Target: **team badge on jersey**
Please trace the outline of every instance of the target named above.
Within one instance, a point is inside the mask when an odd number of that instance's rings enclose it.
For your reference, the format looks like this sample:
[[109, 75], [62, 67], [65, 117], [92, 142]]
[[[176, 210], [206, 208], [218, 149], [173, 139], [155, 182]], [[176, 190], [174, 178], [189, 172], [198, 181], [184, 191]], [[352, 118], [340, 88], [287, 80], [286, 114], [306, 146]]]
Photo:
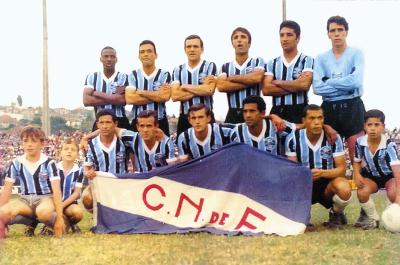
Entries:
[[159, 90], [160, 86], [161, 86], [161, 82], [159, 81], [154, 81], [152, 86], [153, 88], [153, 90]]
[[332, 155], [332, 150], [330, 146], [323, 146], [322, 148], [321, 146], [320, 153], [322, 158], [325, 159], [329, 159]]
[[293, 69], [293, 79], [298, 79], [300, 76], [302, 72], [302, 69], [298, 67], [297, 67]]
[[43, 180], [47, 180], [49, 178], [48, 173], [47, 171], [40, 171], [39, 176], [40, 179]]
[[245, 73], [247, 74], [252, 72], [253, 71], [253, 67], [252, 66], [248, 66], [247, 68], [246, 66]]
[[203, 84], [204, 80], [205, 79], [207, 75], [204, 73], [200, 73], [199, 75], [199, 79], [198, 80], [199, 84]]
[[119, 152], [117, 153], [116, 154], [116, 161], [119, 163], [123, 163], [125, 160], [125, 152]]
[[275, 148], [276, 144], [276, 141], [274, 137], [267, 137], [266, 139], [265, 137], [265, 141], [264, 139], [265, 143], [266, 149], [271, 151]]

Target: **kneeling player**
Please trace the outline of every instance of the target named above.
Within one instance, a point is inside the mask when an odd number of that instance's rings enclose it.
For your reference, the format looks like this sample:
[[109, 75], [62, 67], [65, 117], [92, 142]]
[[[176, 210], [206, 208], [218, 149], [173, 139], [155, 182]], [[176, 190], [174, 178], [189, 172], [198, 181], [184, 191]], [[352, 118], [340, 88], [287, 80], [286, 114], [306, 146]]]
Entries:
[[[14, 159], [9, 168], [4, 188], [0, 198], [0, 239], [5, 237], [5, 226], [18, 215], [35, 218], [53, 228], [56, 236], [61, 236], [64, 228], [61, 199], [60, 182], [56, 167], [55, 162], [45, 155], [41, 153], [45, 138], [43, 131], [39, 128], [34, 126], [26, 126], [21, 133], [22, 147], [24, 151], [23, 155]], [[13, 185], [17, 178], [20, 180], [22, 192], [19, 198], [10, 200], [11, 193]]]
[[[385, 116], [383, 112], [377, 109], [366, 112], [364, 126], [367, 135], [359, 137], [356, 142], [355, 156], [353, 164], [354, 173], [354, 179], [358, 188], [357, 194], [361, 207], [361, 212], [359, 217], [355, 224], [356, 227], [361, 227], [364, 229], [371, 229], [379, 227], [379, 216], [377, 212], [373, 201], [370, 197], [370, 194], [377, 192], [379, 188], [386, 188], [388, 199], [392, 202], [400, 204], [400, 159], [396, 148], [396, 144], [389, 139], [384, 135], [385, 123]], [[362, 161], [365, 166], [362, 168]]]
[[311, 169], [313, 180], [312, 203], [320, 203], [326, 208], [330, 208], [329, 215], [329, 221], [323, 224], [333, 228], [347, 224], [347, 219], [344, 213], [344, 209], [349, 203], [351, 196], [351, 187], [348, 181], [345, 177], [345, 158], [342, 140], [338, 136], [333, 144], [329, 143], [323, 128], [324, 122], [324, 116], [323, 111], [318, 105], [309, 105], [304, 109], [303, 118], [303, 122], [306, 128], [291, 133], [286, 142], [286, 154], [290, 160], [297, 161]]

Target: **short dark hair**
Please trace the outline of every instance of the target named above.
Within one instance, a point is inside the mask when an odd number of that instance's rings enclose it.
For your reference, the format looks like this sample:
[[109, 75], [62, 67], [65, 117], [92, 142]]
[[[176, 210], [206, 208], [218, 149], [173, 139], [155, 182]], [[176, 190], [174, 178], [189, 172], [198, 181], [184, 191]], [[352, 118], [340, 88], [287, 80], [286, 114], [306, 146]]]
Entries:
[[200, 44], [201, 48], [205, 47], [203, 45], [203, 41], [200, 37], [199, 35], [192, 34], [185, 38], [184, 43], [184, 48], [186, 48], [186, 41], [189, 40], [194, 39], [198, 39], [200, 40]]
[[21, 140], [26, 137], [35, 138], [39, 139], [42, 142], [44, 142], [46, 137], [45, 138], [45, 134], [43, 131], [39, 126], [33, 125], [28, 125], [23, 128], [21, 134], [20, 133], [20, 138]]
[[105, 46], [101, 51], [101, 55], [102, 55], [104, 50], [106, 50], [110, 49], [114, 51], [116, 54], [116, 51], [113, 47], [109, 46]]
[[140, 47], [143, 45], [148, 44], [152, 45], [154, 50], [155, 54], [157, 54], [156, 49], [156, 47], [153, 41], [149, 40], [143, 40], [139, 45], [139, 53], [140, 51]]
[[290, 20], [284, 20], [280, 25], [279, 32], [282, 28], [286, 27], [287, 28], [293, 29], [296, 35], [296, 38], [300, 37], [301, 31], [300, 26], [297, 22]]
[[385, 114], [381, 111], [377, 109], [372, 109], [368, 111], [365, 114], [364, 118], [364, 122], [368, 122], [366, 121], [370, 118], [378, 118], [384, 125], [385, 121]]
[[249, 40], [249, 44], [251, 44], [251, 42], [252, 38], [250, 33], [246, 28], [242, 27], [236, 27], [238, 28], [234, 29], [231, 35], [231, 42], [233, 39], [234, 34], [238, 33], [236, 32], [241, 32], [246, 34], [247, 35]]
[[304, 119], [307, 115], [307, 112], [310, 111], [316, 111], [321, 110], [323, 112], [322, 106], [321, 108], [320, 106], [313, 104], [309, 104], [311, 105], [307, 105], [303, 110], [303, 114], [302, 116]]
[[77, 149], [79, 152], [79, 145], [75, 139], [71, 137], [67, 137], [67, 139], [66, 137], [62, 143], [61, 148], [61, 149], [65, 146], [63, 145], [70, 144], [74, 145]]
[[331, 23], [336, 23], [336, 24], [344, 26], [346, 31], [348, 31], [349, 27], [347, 22], [345, 18], [337, 15], [338, 16], [333, 16], [328, 19], [327, 24], [327, 30], [329, 33], [329, 27]]
[[153, 117], [154, 119], [154, 123], [157, 124], [158, 124], [158, 120], [156, 112], [153, 110], [144, 110], [140, 112], [139, 113], [137, 116], [136, 123], [138, 123], [138, 119], [141, 118], [146, 118]]
[[249, 95], [251, 96], [247, 96], [243, 101], [243, 107], [246, 104], [254, 103], [257, 104], [257, 107], [260, 112], [264, 112], [266, 109], [266, 104], [264, 100], [261, 96], [255, 95]]
[[200, 104], [196, 104], [192, 105], [189, 109], [189, 113], [188, 111], [189, 115], [190, 115], [191, 112], [198, 111], [202, 109], [205, 109], [205, 112], [207, 116], [212, 116], [211, 110], [204, 104], [202, 103], [198, 103]]
[[113, 123], [117, 121], [117, 117], [115, 115], [112, 111], [107, 109], [104, 109], [99, 111], [96, 114], [96, 122], [100, 120], [98, 119], [103, 116], [112, 116]]

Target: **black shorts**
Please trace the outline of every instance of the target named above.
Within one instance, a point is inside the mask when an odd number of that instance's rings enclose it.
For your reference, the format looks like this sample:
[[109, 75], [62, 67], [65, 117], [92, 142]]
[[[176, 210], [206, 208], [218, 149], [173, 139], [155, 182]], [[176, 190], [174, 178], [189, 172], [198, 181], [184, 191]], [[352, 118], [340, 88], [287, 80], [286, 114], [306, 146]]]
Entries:
[[343, 137], [348, 138], [362, 131], [364, 126], [365, 108], [362, 99], [358, 97], [351, 99], [341, 100], [329, 102], [330, 101], [324, 101], [321, 106], [324, 112], [324, 116], [325, 118], [324, 122], [332, 127]]
[[243, 109], [239, 108], [230, 108], [228, 111], [225, 121], [225, 123], [236, 124], [242, 123], [244, 122], [243, 113]]
[[[117, 125], [119, 128], [130, 129], [130, 126], [129, 121], [127, 117], [117, 117], [117, 121], [118, 123]], [[95, 121], [92, 128], [92, 131], [94, 131], [98, 129], [97, 126], [96, 121]]]
[[298, 104], [296, 105], [289, 105], [273, 106], [271, 109], [270, 114], [274, 114], [287, 121], [298, 124], [302, 123], [303, 109], [309, 104]]
[[[165, 116], [163, 119], [159, 120], [158, 119], [158, 124], [159, 128], [164, 132], [165, 136], [166, 134], [169, 138], [170, 134], [169, 129], [169, 125], [168, 118]], [[135, 119], [133, 119], [130, 126], [130, 130], [138, 132], [137, 127], [136, 122], [137, 124], [137, 118]]]
[[366, 168], [362, 168], [360, 174], [364, 177], [370, 179], [376, 183], [379, 189], [385, 188], [385, 186], [386, 182], [393, 178], [393, 175], [386, 176], [380, 177], [376, 177], [371, 174], [370, 173]]
[[332, 199], [327, 199], [324, 194], [327, 187], [330, 182], [330, 180], [323, 178], [322, 178], [315, 181], [313, 181], [312, 200], [312, 204], [319, 203], [328, 209], [332, 207], [333, 203]]

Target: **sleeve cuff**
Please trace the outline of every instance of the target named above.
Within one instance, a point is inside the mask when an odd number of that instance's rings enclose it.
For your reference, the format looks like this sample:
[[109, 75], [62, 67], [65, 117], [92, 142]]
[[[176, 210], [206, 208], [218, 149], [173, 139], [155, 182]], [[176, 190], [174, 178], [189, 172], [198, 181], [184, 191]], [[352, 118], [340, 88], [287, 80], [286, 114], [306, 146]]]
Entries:
[[296, 157], [296, 153], [294, 152], [287, 152], [285, 153], [287, 157]]
[[344, 150], [343, 152], [339, 152], [333, 153], [333, 157], [344, 156], [345, 154]]
[[391, 161], [390, 164], [391, 166], [396, 165], [400, 165], [400, 160], [395, 160], [397, 161]]
[[363, 161], [362, 160], [362, 159], [355, 157], [354, 156], [353, 161], [358, 163]]

